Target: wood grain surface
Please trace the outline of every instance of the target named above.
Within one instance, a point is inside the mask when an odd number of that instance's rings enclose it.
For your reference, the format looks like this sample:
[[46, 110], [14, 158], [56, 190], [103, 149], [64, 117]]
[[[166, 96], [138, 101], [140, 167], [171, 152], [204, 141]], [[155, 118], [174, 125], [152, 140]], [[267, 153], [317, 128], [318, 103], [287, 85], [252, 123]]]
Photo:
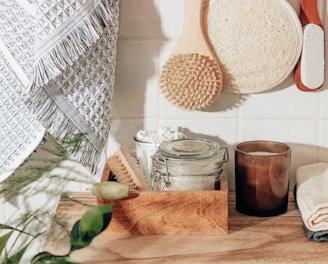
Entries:
[[[186, 191], [152, 191], [130, 192], [128, 199], [117, 200], [113, 202], [113, 215], [110, 226], [104, 231], [110, 233], [144, 235], [191, 234], [227, 234], [228, 230], [228, 182], [226, 169], [224, 165], [222, 174], [220, 178], [220, 190], [207, 190], [200, 191], [196, 190]], [[109, 170], [105, 167], [102, 177], [102, 181], [108, 181], [110, 177]], [[109, 203], [112, 201], [106, 201], [97, 197], [97, 203]]]
[[[328, 263], [328, 244], [324, 242], [314, 242], [307, 240], [299, 212], [295, 205], [292, 193], [289, 194], [288, 211], [284, 214], [273, 217], [254, 217], [240, 214], [235, 209], [235, 193], [229, 193], [229, 233], [225, 235], [143, 235], [111, 234], [104, 232], [96, 238], [88, 248], [76, 251], [72, 256], [77, 260], [83, 263], [216, 263]], [[95, 199], [90, 193], [69, 193], [68, 196], [63, 196], [59, 203], [56, 216], [46, 242], [44, 249], [53, 253], [66, 254], [68, 247], [68, 239], [58, 220], [65, 221], [70, 226], [81, 217], [88, 207], [97, 204]]]
[[148, 192], [140, 192], [137, 197], [114, 202], [113, 207], [113, 216], [112, 221], [109, 227], [105, 232], [110, 233], [119, 233], [142, 234], [146, 235], [153, 234], [218, 234], [227, 233], [228, 229], [227, 208], [227, 196], [224, 192], [214, 191], [198, 192], [186, 191], [182, 197], [178, 192], [167, 193], [158, 191], [154, 193]]

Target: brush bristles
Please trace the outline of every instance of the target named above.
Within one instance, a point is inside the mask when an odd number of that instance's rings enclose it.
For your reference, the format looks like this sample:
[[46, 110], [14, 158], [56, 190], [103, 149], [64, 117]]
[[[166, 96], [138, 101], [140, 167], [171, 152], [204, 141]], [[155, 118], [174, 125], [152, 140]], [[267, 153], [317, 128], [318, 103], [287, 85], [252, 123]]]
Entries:
[[107, 166], [114, 176], [114, 179], [121, 183], [128, 185], [130, 189], [135, 190], [142, 191], [151, 190], [142, 172], [137, 163], [137, 159], [133, 158], [128, 152], [128, 151], [120, 147], [112, 156], [107, 159]]
[[114, 176], [114, 179], [123, 184], [124, 184], [128, 185], [130, 189], [137, 189], [137, 188], [131, 177], [130, 178], [129, 173], [127, 169], [121, 161], [119, 157], [117, 156], [112, 156], [107, 160], [107, 164], [111, 171]]
[[222, 80], [221, 71], [218, 64], [212, 59], [204, 55], [189, 53], [191, 54], [179, 54], [171, 57], [164, 66], [161, 74], [160, 83], [160, 87], [162, 92], [171, 103], [180, 108], [187, 110], [202, 110], [214, 102], [220, 94], [222, 87]]

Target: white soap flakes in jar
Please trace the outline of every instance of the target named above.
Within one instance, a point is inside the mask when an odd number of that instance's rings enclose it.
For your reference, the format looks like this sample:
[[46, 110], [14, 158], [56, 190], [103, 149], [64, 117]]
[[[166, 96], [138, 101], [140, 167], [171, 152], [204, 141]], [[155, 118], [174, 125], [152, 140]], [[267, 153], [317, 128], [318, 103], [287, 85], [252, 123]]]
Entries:
[[224, 162], [227, 162], [229, 158], [227, 148], [222, 148], [218, 143], [204, 139], [182, 139], [165, 142], [161, 144], [157, 152], [153, 155], [152, 162], [152, 172], [151, 176], [152, 180], [152, 190], [174, 191], [181, 190], [214, 190], [219, 180]]
[[180, 132], [171, 130], [169, 127], [159, 127], [158, 130], [139, 130], [133, 139], [136, 145], [136, 154], [139, 164], [143, 171], [146, 177], [151, 181], [152, 161], [152, 155], [154, 155], [160, 145], [161, 144], [168, 141], [186, 138], [184, 134]]

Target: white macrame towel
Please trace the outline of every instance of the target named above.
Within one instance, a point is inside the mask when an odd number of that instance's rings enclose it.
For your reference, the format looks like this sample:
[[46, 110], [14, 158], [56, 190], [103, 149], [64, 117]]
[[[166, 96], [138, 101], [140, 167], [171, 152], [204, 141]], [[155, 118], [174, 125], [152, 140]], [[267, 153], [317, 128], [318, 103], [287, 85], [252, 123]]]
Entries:
[[33, 10], [33, 6], [28, 1], [18, 0], [0, 0], [0, 183], [8, 178], [34, 150], [43, 138], [45, 130], [24, 104], [22, 99], [22, 95], [32, 75], [32, 51], [34, 44], [34, 34], [36, 27], [34, 22], [34, 18], [28, 10]]
[[297, 192], [296, 197], [298, 206], [301, 213], [302, 218], [305, 225], [309, 230], [314, 232], [319, 231], [328, 230], [328, 163], [317, 163], [313, 164], [299, 167], [296, 172], [296, 182]]
[[116, 46], [119, 22], [119, 0], [38, 0], [37, 7], [39, 30], [36, 36], [37, 40], [34, 58], [33, 73], [33, 80], [26, 95], [26, 105], [34, 112], [38, 119], [52, 136], [58, 139], [62, 139], [82, 133], [86, 136], [79, 152], [74, 153], [74, 157], [84, 165], [94, 166], [98, 163], [110, 130], [116, 59]]

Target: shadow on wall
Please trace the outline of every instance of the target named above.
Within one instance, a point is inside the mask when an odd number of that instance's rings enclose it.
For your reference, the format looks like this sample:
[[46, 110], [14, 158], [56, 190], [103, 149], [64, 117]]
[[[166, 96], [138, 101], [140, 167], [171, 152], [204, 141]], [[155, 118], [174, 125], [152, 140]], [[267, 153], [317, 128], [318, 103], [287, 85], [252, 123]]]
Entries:
[[148, 90], [154, 87], [152, 82], [158, 71], [158, 60], [161, 49], [161, 42], [167, 41], [162, 32], [161, 27], [160, 17], [153, 1], [134, 1], [126, 0], [120, 2], [120, 24], [118, 41], [117, 46], [117, 56], [115, 80], [115, 88], [113, 104], [113, 115], [109, 141], [110, 147], [109, 152], [121, 145], [130, 149], [134, 148], [132, 138], [138, 130], [144, 129], [144, 123], [143, 119], [147, 110], [145, 107], [154, 108], [154, 115], [156, 115], [157, 99], [157, 90]]
[[[203, 111], [208, 112], [217, 112], [235, 108], [238, 108], [243, 102], [247, 100], [248, 95], [246, 94], [234, 94], [223, 89], [222, 93], [220, 95], [216, 101], [208, 108]], [[269, 93], [281, 90], [290, 87], [294, 84], [293, 75], [293, 70], [286, 78], [285, 80], [275, 87], [266, 91], [260, 92], [263, 93]], [[297, 12], [298, 12], [299, 8], [299, 1], [295, 0], [289, 0], [290, 3]], [[221, 63], [220, 68], [221, 66], [222, 71], [229, 75], [228, 73], [228, 69], [224, 68], [226, 66]], [[205, 21], [205, 27], [207, 30], [207, 25]], [[208, 41], [212, 47], [211, 40]], [[209, 4], [209, 0], [207, 0], [207, 5]], [[220, 58], [217, 59], [220, 61]]]
[[317, 163], [321, 162], [325, 163], [328, 162], [328, 148], [323, 147], [319, 146], [303, 144], [295, 143], [286, 143], [291, 146], [292, 150], [291, 172], [291, 179], [290, 183], [291, 187], [294, 186], [295, 182], [296, 169], [301, 166]]
[[[136, 148], [132, 138], [138, 130], [145, 129], [144, 122], [144, 113], [154, 109], [150, 117], [156, 121], [158, 104], [157, 103], [158, 89], [157, 82], [152, 79], [158, 72], [158, 59], [162, 50], [162, 43], [168, 42], [161, 29], [161, 19], [158, 13], [157, 8], [154, 4], [155, 1], [132, 1], [126, 0], [120, 2], [120, 25], [116, 72], [114, 100], [113, 119], [109, 141], [111, 145], [111, 151], [116, 150], [112, 145], [121, 145], [131, 150]], [[323, 155], [319, 156], [319, 147], [292, 143], [292, 155], [291, 184], [295, 176], [296, 167], [319, 161], [323, 161]], [[248, 99], [248, 94], [235, 94], [223, 91], [217, 100], [203, 112], [220, 112], [232, 108], [238, 108]], [[184, 132], [188, 137], [198, 137], [207, 138], [228, 147], [230, 158], [228, 165], [228, 173], [233, 175], [234, 169], [233, 146], [229, 146], [219, 138], [205, 135], [195, 134], [185, 128], [180, 132]], [[292, 73], [287, 79], [276, 87], [265, 92], [270, 93], [290, 87], [293, 87]], [[234, 185], [234, 178], [228, 183], [231, 189]], [[146, 90], [155, 86], [153, 91]], [[152, 86], [148, 84], [154, 82]], [[144, 109], [146, 105], [148, 109]]]
[[[117, 63], [114, 107], [113, 116], [127, 116], [140, 117], [144, 116], [144, 107], [146, 104], [149, 108], [156, 107], [156, 104], [152, 104], [147, 101], [151, 100], [145, 96], [156, 94], [146, 91], [147, 85], [157, 73], [157, 60], [162, 49], [160, 42], [164, 43], [168, 40], [164, 35], [161, 28], [161, 18], [153, 1], [129, 1], [125, 0], [120, 2], [120, 24]], [[211, 106], [204, 110], [206, 112], [216, 112], [238, 107], [247, 99], [247, 94], [234, 94], [223, 91], [215, 102]], [[287, 78], [284, 82], [266, 92], [271, 92], [289, 87], [293, 84], [292, 78]], [[300, 4], [295, 0], [289, 0], [297, 11]], [[142, 124], [138, 125], [142, 128]]]
[[[295, 184], [296, 172], [298, 167], [321, 162], [328, 162], [328, 148], [324, 148], [319, 146], [310, 145], [295, 143], [286, 143], [290, 145], [292, 152], [291, 156], [290, 179], [290, 190], [292, 190]], [[210, 136], [205, 134], [195, 133], [191, 132], [188, 128], [181, 128], [181, 127], [177, 130], [183, 133], [189, 138], [200, 138], [207, 139], [213, 141], [217, 143], [222, 147], [227, 147], [229, 155], [229, 160], [227, 164], [227, 172], [228, 176], [229, 190], [235, 190], [234, 161], [235, 163], [234, 154], [234, 149], [237, 145], [230, 145], [218, 137], [216, 136]]]
[[[205, 108], [204, 112], [222, 112], [230, 109], [234, 109], [238, 108], [246, 101], [249, 96], [249, 94], [241, 94], [228, 92], [224, 90], [223, 90], [217, 100], [211, 105], [206, 109]], [[267, 93], [271, 93], [288, 88], [297, 89], [297, 88], [293, 86], [294, 84], [293, 77], [293, 73], [291, 73], [289, 77], [285, 79], [282, 83], [271, 89], [260, 93], [262, 94]]]
[[[116, 141], [118, 144], [126, 141], [126, 138], [132, 138], [135, 132], [144, 128], [143, 117], [153, 109], [153, 113], [152, 118], [157, 116], [158, 101], [159, 80], [154, 80], [154, 77], [159, 77], [161, 68], [158, 69], [158, 59], [162, 50], [162, 45], [169, 40], [163, 34], [161, 23], [161, 18], [153, 1], [129, 1], [125, 0], [120, 2], [120, 25], [117, 49], [117, 57], [114, 98], [113, 103], [113, 118], [116, 123], [111, 128], [112, 141]], [[247, 98], [248, 94], [236, 94], [223, 91], [217, 100], [207, 108], [203, 112], [222, 112], [231, 109], [240, 107]], [[292, 78], [288, 78], [270, 92], [292, 86]], [[155, 89], [150, 90], [151, 87], [155, 87]]]

